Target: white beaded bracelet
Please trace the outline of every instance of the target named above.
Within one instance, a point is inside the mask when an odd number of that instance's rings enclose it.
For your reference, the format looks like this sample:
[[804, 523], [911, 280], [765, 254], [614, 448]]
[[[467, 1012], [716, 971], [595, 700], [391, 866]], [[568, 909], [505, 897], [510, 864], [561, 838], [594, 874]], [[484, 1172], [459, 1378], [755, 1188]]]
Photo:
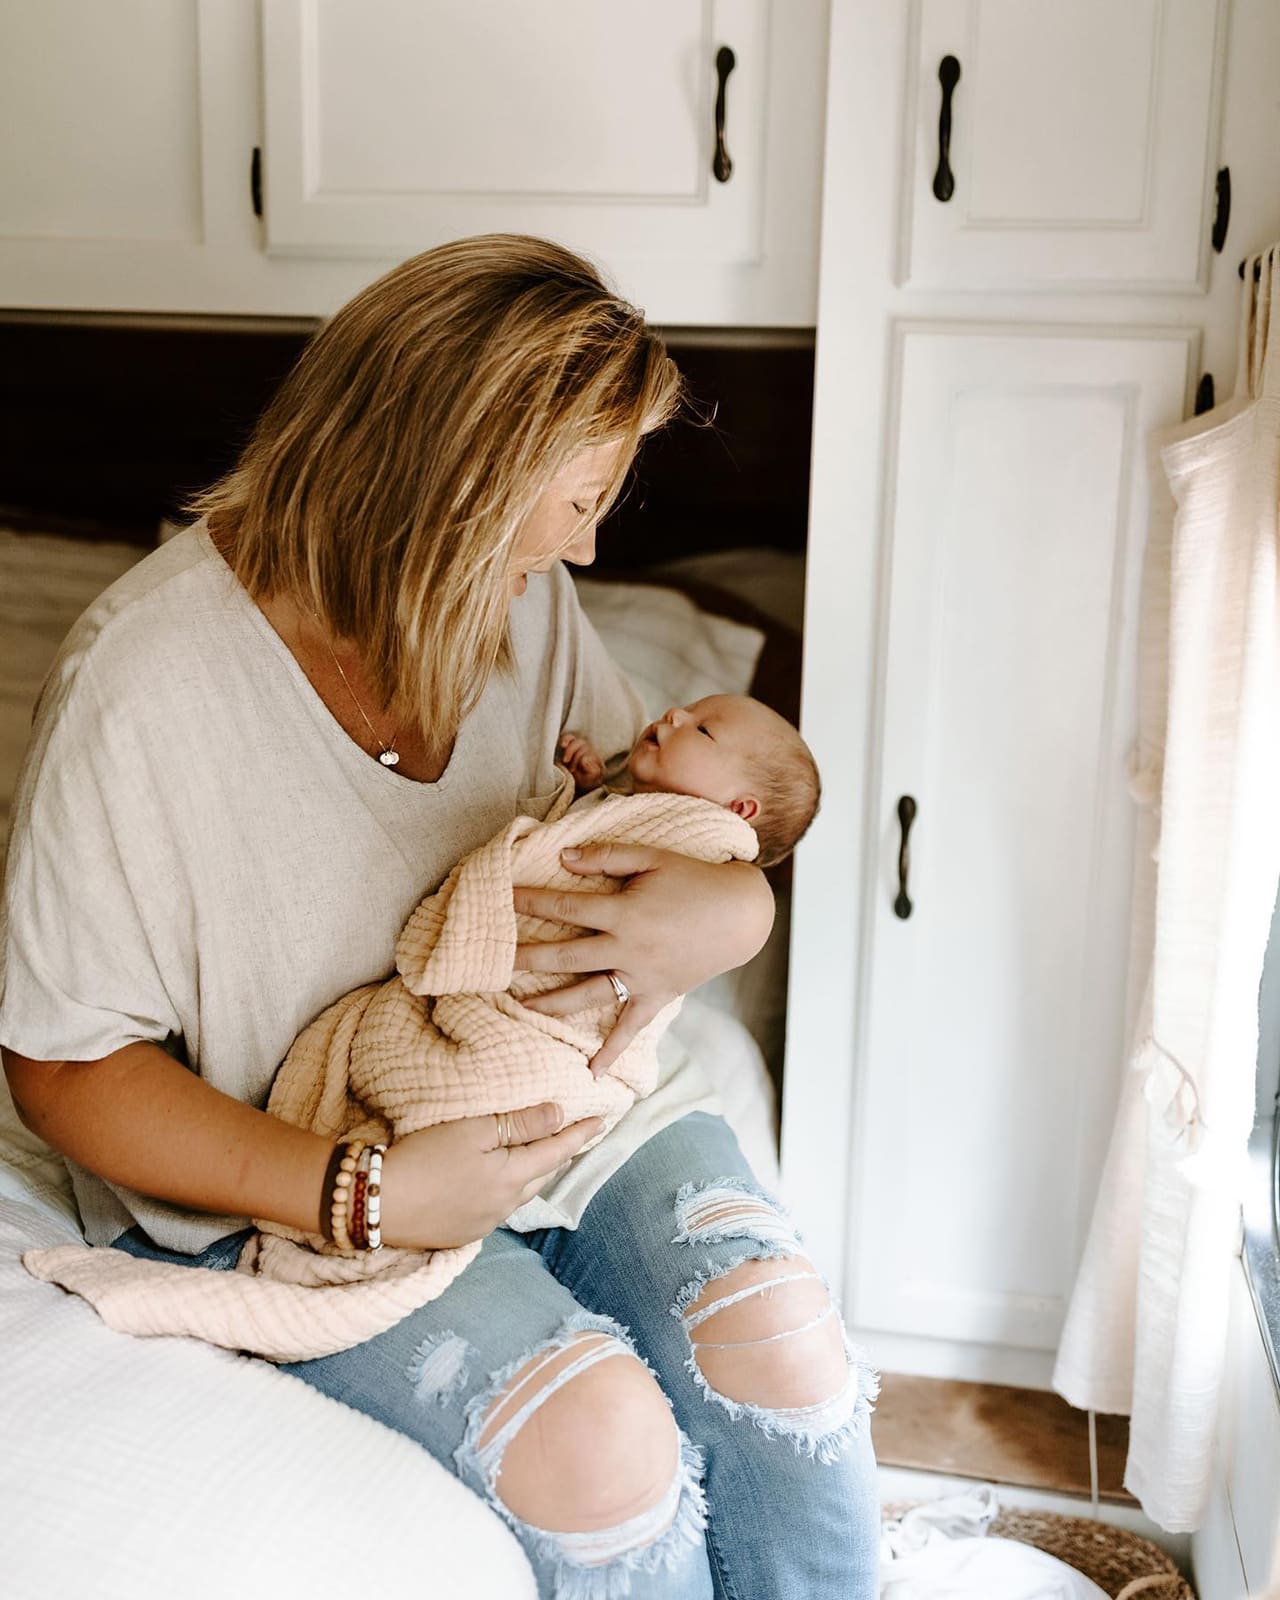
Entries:
[[367, 1249], [374, 1252], [382, 1247], [380, 1224], [380, 1201], [383, 1158], [386, 1152], [386, 1145], [374, 1145], [370, 1152], [368, 1179], [366, 1190], [366, 1221]]

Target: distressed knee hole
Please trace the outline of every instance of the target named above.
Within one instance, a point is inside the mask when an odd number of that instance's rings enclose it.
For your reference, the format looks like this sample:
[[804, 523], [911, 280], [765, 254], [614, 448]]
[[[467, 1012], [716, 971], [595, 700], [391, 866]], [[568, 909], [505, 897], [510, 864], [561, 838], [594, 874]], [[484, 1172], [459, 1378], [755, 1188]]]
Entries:
[[697, 1365], [711, 1388], [728, 1399], [773, 1409], [809, 1406], [828, 1400], [841, 1390], [849, 1372], [840, 1325], [827, 1292], [811, 1263], [800, 1256], [745, 1262], [703, 1288], [685, 1308], [684, 1319]]
[[802, 1255], [769, 1255], [736, 1263], [708, 1280], [695, 1279], [681, 1294], [671, 1312], [683, 1322], [691, 1346], [686, 1366], [707, 1399], [724, 1407], [735, 1418], [748, 1417], [767, 1434], [789, 1436], [798, 1450], [831, 1462], [868, 1417], [877, 1389], [876, 1375], [847, 1345], [838, 1312], [813, 1264]]
[[799, 1251], [800, 1242], [792, 1224], [779, 1205], [769, 1197], [735, 1179], [722, 1179], [699, 1185], [685, 1185], [676, 1198], [676, 1243], [707, 1243], [738, 1238], [752, 1238], [768, 1252]]
[[578, 1311], [541, 1350], [493, 1375], [489, 1389], [467, 1403], [465, 1438], [454, 1455], [460, 1472], [483, 1488], [498, 1511], [555, 1572], [555, 1592], [573, 1600], [619, 1600], [630, 1592], [633, 1572], [655, 1573], [676, 1567], [700, 1541], [707, 1521], [699, 1452], [679, 1432], [665, 1397], [619, 1325], [605, 1317]]
[[668, 1406], [650, 1373], [610, 1334], [584, 1333], [550, 1356], [537, 1356], [520, 1368], [486, 1413], [477, 1444], [482, 1453], [515, 1421], [502, 1453], [495, 1492], [516, 1517], [551, 1532], [589, 1532], [613, 1527], [661, 1504], [680, 1466], [679, 1434]]

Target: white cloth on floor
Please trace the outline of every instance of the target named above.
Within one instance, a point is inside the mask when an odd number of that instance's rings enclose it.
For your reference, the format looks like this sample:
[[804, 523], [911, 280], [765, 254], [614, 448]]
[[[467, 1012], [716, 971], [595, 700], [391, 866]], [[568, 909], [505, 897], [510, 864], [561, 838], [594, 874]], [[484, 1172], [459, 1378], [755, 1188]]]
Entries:
[[1073, 1568], [1031, 1545], [998, 1538], [979, 1537], [942, 1540], [881, 1570], [880, 1600], [1106, 1600], [1106, 1592]]
[[886, 1519], [881, 1526], [881, 1560], [883, 1564], [913, 1555], [931, 1544], [985, 1535], [1000, 1509], [997, 1493], [991, 1485], [975, 1485], [969, 1489], [913, 1506], [899, 1518]]
[[1026, 1543], [985, 1536], [1000, 1509], [997, 1493], [990, 1485], [976, 1485], [971, 1489], [915, 1506], [899, 1518], [885, 1520], [881, 1537], [880, 1600], [1105, 1600], [1105, 1592], [1072, 1567]]

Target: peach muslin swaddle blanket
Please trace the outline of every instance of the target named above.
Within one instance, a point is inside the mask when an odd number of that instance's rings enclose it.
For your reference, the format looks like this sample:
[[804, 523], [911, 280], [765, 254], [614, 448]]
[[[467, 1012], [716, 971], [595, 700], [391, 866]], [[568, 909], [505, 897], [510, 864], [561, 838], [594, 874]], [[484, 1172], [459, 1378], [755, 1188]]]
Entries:
[[[612, 841], [651, 845], [712, 862], [755, 857], [756, 835], [742, 819], [708, 801], [674, 794], [594, 798], [545, 823], [522, 816], [462, 862], [410, 917], [397, 946], [397, 975], [344, 996], [299, 1034], [273, 1084], [267, 1109], [284, 1120], [330, 1137], [387, 1141], [441, 1122], [555, 1100], [569, 1121], [599, 1114], [609, 1128], [657, 1082], [657, 1040], [678, 1007], [668, 1007], [635, 1039], [604, 1078], [594, 1079], [586, 1067], [616, 1017], [613, 1003], [556, 1019], [525, 1010], [519, 1000], [571, 980], [511, 972], [517, 943], [569, 938], [579, 930], [516, 915], [511, 899], [514, 884], [616, 892], [624, 880], [570, 874], [559, 862], [564, 848]], [[123, 1251], [68, 1245], [25, 1252], [27, 1270], [86, 1298], [113, 1329], [140, 1335], [183, 1334], [278, 1361], [314, 1359], [365, 1342], [440, 1294], [477, 1254], [480, 1244], [423, 1252], [385, 1248], [372, 1256], [344, 1257], [318, 1237], [264, 1222], [243, 1249], [236, 1272], [226, 1272], [137, 1259]]]

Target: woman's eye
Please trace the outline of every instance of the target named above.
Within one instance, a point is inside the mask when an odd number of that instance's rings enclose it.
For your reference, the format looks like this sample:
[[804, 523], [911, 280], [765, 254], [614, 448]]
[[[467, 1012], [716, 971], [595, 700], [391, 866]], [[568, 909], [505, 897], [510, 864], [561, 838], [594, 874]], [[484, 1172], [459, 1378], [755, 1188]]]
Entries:
[[571, 509], [580, 517], [587, 515], [588, 508], [584, 505], [575, 502], [571, 502]]

